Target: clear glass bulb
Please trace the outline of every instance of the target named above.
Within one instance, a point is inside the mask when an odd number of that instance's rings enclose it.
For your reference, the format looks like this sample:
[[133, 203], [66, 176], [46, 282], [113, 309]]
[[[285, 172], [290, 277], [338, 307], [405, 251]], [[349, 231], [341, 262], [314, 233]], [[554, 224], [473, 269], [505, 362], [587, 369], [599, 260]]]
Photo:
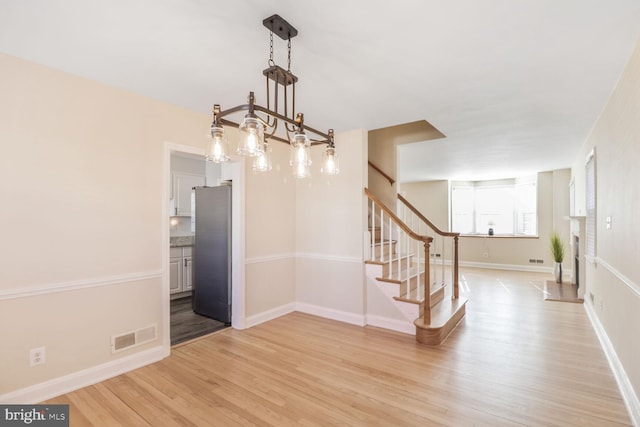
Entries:
[[256, 172], [266, 172], [272, 170], [271, 151], [272, 151], [271, 146], [270, 148], [266, 142], [264, 145], [264, 151], [258, 154], [254, 159], [252, 167], [252, 170]]
[[241, 137], [239, 145], [236, 152], [241, 155], [253, 157], [264, 151], [264, 129], [263, 125], [256, 117], [246, 116], [239, 128]]
[[223, 128], [213, 126], [211, 130], [206, 156], [206, 160], [218, 163], [230, 161], [230, 157], [228, 154], [228, 142]]
[[311, 144], [309, 139], [304, 132], [296, 132], [290, 142], [291, 144], [291, 150], [290, 165], [295, 167], [296, 165], [301, 164], [308, 166], [312, 164], [310, 153], [310, 148]]
[[320, 172], [326, 175], [335, 175], [339, 173], [339, 159], [334, 147], [328, 147], [323, 153], [323, 157], [322, 164]]
[[293, 174], [296, 178], [301, 179], [309, 177], [311, 175], [309, 165], [302, 163], [297, 163], [293, 165]]

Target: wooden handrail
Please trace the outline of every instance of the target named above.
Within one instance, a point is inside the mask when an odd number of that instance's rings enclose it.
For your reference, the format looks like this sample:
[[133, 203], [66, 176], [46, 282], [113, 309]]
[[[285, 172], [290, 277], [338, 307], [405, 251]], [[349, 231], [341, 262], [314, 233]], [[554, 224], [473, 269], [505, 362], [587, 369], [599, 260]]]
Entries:
[[399, 194], [397, 194], [397, 198], [411, 210], [418, 218], [424, 222], [439, 235], [449, 237], [459, 237], [460, 233], [454, 232], [448, 232], [442, 231], [425, 217], [424, 215], [407, 200]]
[[368, 161], [369, 166], [370, 166], [376, 171], [379, 173], [390, 182], [390, 183], [392, 186], [395, 182], [395, 180], [390, 176], [383, 171], [377, 166], [370, 161]]
[[423, 313], [423, 322], [428, 325], [431, 321], [431, 303], [430, 280], [430, 268], [429, 264], [430, 254], [430, 247], [433, 240], [432, 236], [425, 236], [417, 234], [398, 217], [386, 206], [366, 188], [363, 189], [368, 198], [392, 219], [394, 223], [412, 239], [423, 242], [425, 254], [423, 281], [422, 285], [424, 289], [424, 299], [422, 303]]
[[398, 217], [376, 197], [365, 187], [363, 192], [386, 213], [402, 230], [415, 240], [419, 240], [425, 242], [432, 242], [433, 238], [429, 236], [418, 235], [414, 232]]
[[442, 231], [431, 222], [416, 208], [407, 200], [399, 194], [397, 194], [397, 198], [417, 216], [421, 220], [438, 234], [445, 237], [454, 237], [454, 266], [453, 275], [454, 273], [453, 282], [453, 298], [456, 299], [459, 297], [459, 287], [458, 283], [459, 277], [458, 273], [459, 267], [459, 255], [458, 251], [459, 237], [460, 233], [454, 232], [446, 232]]

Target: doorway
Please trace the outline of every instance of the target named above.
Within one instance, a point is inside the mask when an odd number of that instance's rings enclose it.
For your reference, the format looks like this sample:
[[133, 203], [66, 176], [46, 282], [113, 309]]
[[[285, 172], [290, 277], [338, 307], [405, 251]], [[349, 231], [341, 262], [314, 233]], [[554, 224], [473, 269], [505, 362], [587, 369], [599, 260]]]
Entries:
[[[232, 208], [233, 216], [231, 236], [232, 255], [231, 272], [232, 291], [231, 296], [231, 326], [237, 329], [244, 329], [244, 239], [244, 217], [242, 208], [244, 204], [244, 163], [241, 158], [233, 160], [229, 163], [218, 165], [205, 162], [203, 150], [199, 148], [166, 143], [165, 147], [163, 227], [163, 281], [164, 285], [163, 312], [163, 344], [166, 348], [219, 330], [229, 325], [194, 313], [192, 307], [191, 271], [193, 251], [193, 235], [194, 227], [186, 200], [190, 201], [191, 185], [199, 181], [197, 175], [203, 176], [201, 185], [213, 186], [223, 181], [233, 181]], [[188, 168], [189, 163], [211, 166], [205, 171]], [[182, 187], [189, 188], [189, 196], [180, 193], [178, 178], [182, 180]], [[218, 168], [216, 172], [212, 172], [214, 166]], [[175, 284], [180, 281], [180, 288]]]

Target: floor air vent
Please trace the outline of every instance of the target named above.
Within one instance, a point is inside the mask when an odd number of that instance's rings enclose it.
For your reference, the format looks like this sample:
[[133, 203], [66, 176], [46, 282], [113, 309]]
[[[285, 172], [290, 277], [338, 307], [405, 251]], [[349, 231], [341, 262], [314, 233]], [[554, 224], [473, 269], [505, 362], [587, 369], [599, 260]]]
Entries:
[[155, 340], [157, 337], [157, 329], [155, 324], [150, 326], [116, 336], [112, 336], [112, 351], [113, 353], [137, 346]]

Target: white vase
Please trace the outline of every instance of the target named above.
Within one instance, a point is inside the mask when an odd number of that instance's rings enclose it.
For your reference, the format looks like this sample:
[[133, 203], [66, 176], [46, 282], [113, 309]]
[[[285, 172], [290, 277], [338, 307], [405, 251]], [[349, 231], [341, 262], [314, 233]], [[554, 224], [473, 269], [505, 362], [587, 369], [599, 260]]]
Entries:
[[562, 265], [560, 262], [556, 262], [554, 268], [554, 272], [555, 282], [558, 283], [562, 283]]

